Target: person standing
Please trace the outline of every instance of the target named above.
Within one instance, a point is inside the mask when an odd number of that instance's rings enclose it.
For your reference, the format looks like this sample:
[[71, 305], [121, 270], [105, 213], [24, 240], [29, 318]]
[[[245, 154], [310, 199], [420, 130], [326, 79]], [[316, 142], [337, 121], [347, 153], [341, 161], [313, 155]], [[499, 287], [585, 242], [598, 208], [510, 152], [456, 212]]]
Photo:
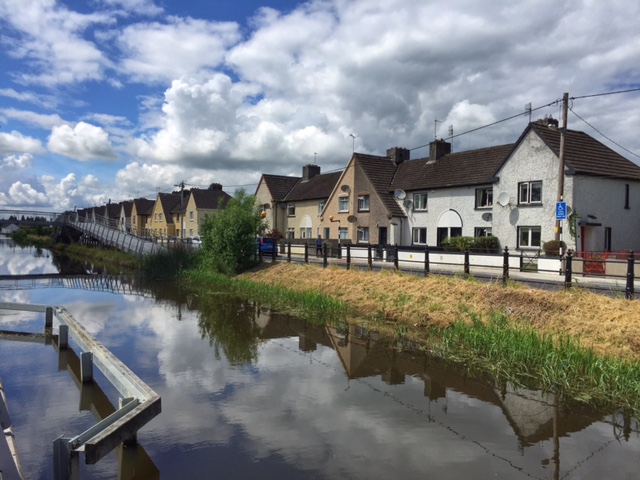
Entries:
[[319, 234], [315, 242], [316, 246], [316, 256], [319, 257], [322, 255], [322, 249], [323, 243], [320, 235]]

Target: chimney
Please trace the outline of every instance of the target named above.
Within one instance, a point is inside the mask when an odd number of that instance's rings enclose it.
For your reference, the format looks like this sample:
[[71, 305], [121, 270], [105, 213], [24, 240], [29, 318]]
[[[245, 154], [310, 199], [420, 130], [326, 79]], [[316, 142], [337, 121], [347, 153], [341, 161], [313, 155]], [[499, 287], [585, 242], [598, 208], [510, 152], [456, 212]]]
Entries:
[[307, 181], [315, 176], [320, 174], [321, 170], [321, 166], [314, 164], [309, 164], [305, 166], [304, 165], [302, 172], [302, 181]]
[[549, 116], [545, 116], [545, 117], [536, 121], [537, 124], [551, 128], [553, 128], [557, 129], [559, 126], [559, 120], [553, 118], [553, 117]]
[[213, 183], [209, 186], [208, 190], [222, 190], [222, 185], [218, 183]]
[[450, 153], [451, 153], [451, 143], [445, 141], [441, 139], [439, 140], [435, 140], [429, 144], [429, 161], [433, 162], [438, 160], [442, 157]]
[[396, 166], [406, 160], [410, 160], [410, 152], [408, 149], [400, 147], [394, 147], [386, 150], [387, 156]]

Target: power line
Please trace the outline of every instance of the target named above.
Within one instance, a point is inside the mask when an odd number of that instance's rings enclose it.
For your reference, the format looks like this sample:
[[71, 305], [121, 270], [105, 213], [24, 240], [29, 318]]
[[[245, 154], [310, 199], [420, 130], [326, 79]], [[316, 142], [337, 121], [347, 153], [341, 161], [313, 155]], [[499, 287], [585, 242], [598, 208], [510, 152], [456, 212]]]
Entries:
[[600, 93], [581, 96], [571, 97], [571, 100], [577, 99], [590, 98], [594, 97], [611, 95], [618, 94], [633, 92], [640, 91], [640, 87], [637, 88], [629, 89], [610, 92], [606, 92]]
[[634, 152], [626, 148], [610, 138], [595, 127], [575, 112], [570, 106], [569, 110], [578, 118], [589, 126], [603, 137], [623, 150], [630, 154], [640, 158], [640, 156]]

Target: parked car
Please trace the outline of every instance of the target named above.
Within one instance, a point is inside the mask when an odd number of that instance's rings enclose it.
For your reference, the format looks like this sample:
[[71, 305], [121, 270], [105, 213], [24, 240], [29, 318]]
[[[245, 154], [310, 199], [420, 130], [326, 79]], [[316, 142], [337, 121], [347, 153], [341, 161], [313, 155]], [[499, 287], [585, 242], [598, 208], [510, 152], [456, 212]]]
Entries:
[[278, 253], [277, 250], [277, 243], [274, 238], [266, 237], [259, 237], [257, 240], [257, 247], [260, 251], [262, 255], [273, 255], [274, 249], [277, 256]]

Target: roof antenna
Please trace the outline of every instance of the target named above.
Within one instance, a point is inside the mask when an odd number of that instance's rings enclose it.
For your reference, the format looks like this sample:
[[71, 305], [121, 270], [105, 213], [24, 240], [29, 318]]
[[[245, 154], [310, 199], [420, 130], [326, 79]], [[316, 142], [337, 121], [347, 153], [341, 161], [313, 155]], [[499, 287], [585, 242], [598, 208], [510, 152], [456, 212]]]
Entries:
[[317, 154], [318, 153], [314, 152], [314, 164], [316, 164], [316, 158]]
[[453, 129], [453, 125], [450, 125], [448, 130], [449, 132], [449, 138], [451, 145], [451, 152], [453, 152], [453, 134], [454, 130]]

